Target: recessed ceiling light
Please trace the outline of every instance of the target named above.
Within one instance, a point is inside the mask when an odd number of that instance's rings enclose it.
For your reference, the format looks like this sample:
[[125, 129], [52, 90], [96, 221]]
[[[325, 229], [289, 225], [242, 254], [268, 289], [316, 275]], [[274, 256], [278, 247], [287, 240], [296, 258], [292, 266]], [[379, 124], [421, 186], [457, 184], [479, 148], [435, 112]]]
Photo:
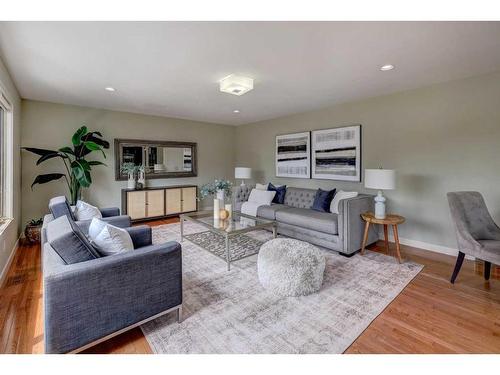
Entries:
[[240, 76], [232, 74], [224, 78], [219, 81], [220, 87], [220, 91], [223, 92], [235, 95], [240, 96], [244, 94], [253, 89], [253, 79], [248, 77]]
[[105, 90], [111, 92], [115, 92], [116, 91], [115, 88], [111, 87], [105, 87]]
[[233, 113], [240, 113], [240, 110], [236, 110], [238, 109], [234, 110], [233, 109]]
[[388, 64], [381, 66], [380, 69], [382, 71], [389, 71], [394, 69], [395, 68], [394, 65]]

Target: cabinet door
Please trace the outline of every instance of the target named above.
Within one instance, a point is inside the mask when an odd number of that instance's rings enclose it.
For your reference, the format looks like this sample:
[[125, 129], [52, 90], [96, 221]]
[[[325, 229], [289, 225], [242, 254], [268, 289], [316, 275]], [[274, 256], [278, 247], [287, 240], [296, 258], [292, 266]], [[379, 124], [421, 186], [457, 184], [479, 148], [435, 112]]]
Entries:
[[196, 187], [188, 187], [186, 188], [182, 188], [182, 212], [185, 212], [196, 211], [196, 206], [197, 208], [196, 201], [196, 191], [197, 191]]
[[165, 192], [162, 188], [162, 190], [151, 190], [147, 191], [147, 217], [152, 217], [163, 216], [165, 211]]
[[181, 199], [181, 189], [179, 188], [175, 188], [171, 189], [167, 189], [165, 190], [166, 202], [166, 215], [174, 214], [182, 212]]
[[146, 217], [146, 191], [135, 191], [133, 192], [127, 192], [127, 214], [133, 219], [140, 219]]

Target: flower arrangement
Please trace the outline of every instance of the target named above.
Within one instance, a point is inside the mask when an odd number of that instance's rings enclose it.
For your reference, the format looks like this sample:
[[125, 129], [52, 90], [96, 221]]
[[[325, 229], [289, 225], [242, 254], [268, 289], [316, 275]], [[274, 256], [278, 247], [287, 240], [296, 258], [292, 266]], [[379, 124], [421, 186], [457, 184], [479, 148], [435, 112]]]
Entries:
[[224, 191], [224, 195], [231, 198], [232, 192], [232, 188], [233, 184], [229, 180], [217, 179], [213, 182], [202, 185], [200, 189], [200, 195], [198, 199], [199, 201], [209, 196], [216, 195], [218, 191]]

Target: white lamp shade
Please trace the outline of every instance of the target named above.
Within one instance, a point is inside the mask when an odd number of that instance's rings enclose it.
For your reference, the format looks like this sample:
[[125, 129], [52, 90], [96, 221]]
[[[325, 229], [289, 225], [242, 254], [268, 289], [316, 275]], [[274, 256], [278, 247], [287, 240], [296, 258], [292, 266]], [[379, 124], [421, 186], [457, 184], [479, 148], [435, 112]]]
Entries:
[[395, 189], [395, 171], [387, 169], [365, 169], [365, 187], [368, 188], [380, 190], [390, 190]]
[[238, 179], [250, 179], [251, 177], [252, 170], [251, 168], [243, 167], [236, 167], [235, 170], [235, 178]]

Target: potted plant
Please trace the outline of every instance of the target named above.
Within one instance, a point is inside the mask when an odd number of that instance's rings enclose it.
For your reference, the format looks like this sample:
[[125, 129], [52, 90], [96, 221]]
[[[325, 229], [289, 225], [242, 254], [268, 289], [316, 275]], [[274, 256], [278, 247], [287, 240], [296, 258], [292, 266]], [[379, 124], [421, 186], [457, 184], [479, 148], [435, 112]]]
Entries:
[[102, 138], [102, 133], [95, 131], [89, 132], [86, 126], [82, 126], [76, 131], [72, 137], [72, 147], [63, 147], [57, 150], [51, 150], [27, 147], [22, 148], [39, 156], [36, 165], [53, 158], [60, 158], [65, 166], [66, 173], [51, 173], [38, 175], [32, 183], [31, 188], [36, 184], [42, 184], [57, 180], [64, 178], [70, 193], [70, 204], [74, 205], [81, 196], [81, 189], [90, 187], [92, 181], [91, 176], [92, 166], [106, 165], [99, 161], [85, 159], [88, 155], [95, 151], [100, 152], [106, 157], [104, 150], [109, 148], [109, 143]]
[[201, 200], [209, 196], [215, 196], [213, 208], [214, 212], [214, 218], [218, 219], [220, 214], [220, 208], [224, 208], [224, 204], [226, 197], [231, 197], [232, 193], [232, 184], [229, 180], [217, 179], [213, 182], [202, 185], [200, 192], [200, 197], [197, 199]]
[[130, 189], [135, 189], [136, 187], [136, 181], [135, 176], [136, 178], [136, 174], [140, 169], [140, 167], [135, 165], [134, 163], [124, 163], [121, 168], [121, 172], [127, 174], [128, 178], [128, 182], [127, 187]]
[[37, 219], [33, 219], [28, 222], [27, 223], [24, 230], [25, 237], [29, 243], [40, 243], [41, 229], [43, 222], [43, 218], [39, 218]]

